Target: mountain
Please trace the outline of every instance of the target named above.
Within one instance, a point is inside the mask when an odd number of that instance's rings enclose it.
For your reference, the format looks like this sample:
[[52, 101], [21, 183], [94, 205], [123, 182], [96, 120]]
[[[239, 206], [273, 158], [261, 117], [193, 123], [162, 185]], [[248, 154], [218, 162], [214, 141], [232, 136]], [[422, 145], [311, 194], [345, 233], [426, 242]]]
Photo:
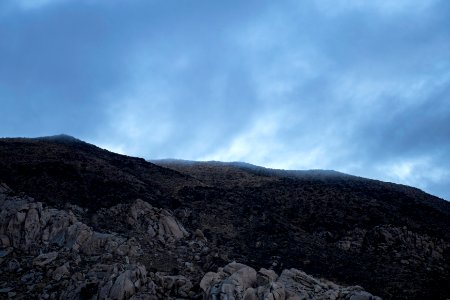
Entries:
[[291, 171], [269, 169], [244, 163], [198, 162], [175, 160], [150, 161], [113, 153], [67, 135], [33, 139], [19, 138], [0, 139], [0, 201], [2, 208], [0, 223], [0, 264], [0, 295], [10, 293], [27, 298], [45, 293], [48, 297], [78, 298], [107, 297], [121, 299], [188, 298], [212, 298], [221, 294], [250, 299], [261, 299], [269, 294], [276, 299], [379, 299], [368, 292], [386, 299], [448, 299], [450, 295], [450, 203], [411, 187], [363, 178], [327, 170]]
[[0, 139], [0, 178], [4, 178], [6, 183], [18, 191], [24, 192], [38, 200], [60, 207], [66, 203], [76, 204], [94, 211], [102, 207], [108, 207], [119, 203], [125, 199], [132, 200], [138, 198], [144, 199], [153, 203], [162, 203], [169, 206], [175, 205], [176, 200], [173, 196], [181, 187], [202, 185], [197, 181], [178, 172], [149, 163], [143, 159], [116, 154], [66, 135], [29, 139], [20, 138], [6, 139]]

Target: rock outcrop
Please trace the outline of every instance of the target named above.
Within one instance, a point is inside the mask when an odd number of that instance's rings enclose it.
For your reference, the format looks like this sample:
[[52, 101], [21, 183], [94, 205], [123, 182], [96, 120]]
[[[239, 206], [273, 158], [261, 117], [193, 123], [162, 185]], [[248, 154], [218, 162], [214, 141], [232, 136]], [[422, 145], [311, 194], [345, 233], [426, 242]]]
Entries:
[[295, 269], [284, 270], [279, 277], [271, 270], [261, 269], [257, 272], [252, 268], [245, 265], [233, 262], [220, 269], [215, 273], [211, 272], [207, 273], [203, 278], [200, 285], [205, 294], [205, 299], [227, 299], [264, 300], [268, 299], [277, 300], [302, 300], [310, 299], [323, 300], [330, 299], [334, 300], [338, 299], [347, 300], [380, 300], [382, 299], [369, 293], [359, 286], [341, 286], [329, 281], [317, 279], [309, 275], [302, 271]]
[[[95, 218], [103, 222], [107, 219], [129, 227], [126, 237], [112, 232], [102, 233], [78, 220], [75, 214], [83, 213], [72, 206], [75, 212], [51, 208], [26, 196], [17, 196], [6, 186], [0, 184], [0, 205], [3, 209], [0, 214], [0, 262], [4, 268], [0, 272], [0, 278], [5, 275], [10, 279], [2, 284], [0, 291], [5, 291], [9, 298], [19, 294], [28, 298], [53, 299], [196, 299], [200, 297], [211, 299], [379, 299], [356, 287], [343, 287], [327, 282], [315, 279], [296, 269], [286, 270], [279, 276], [272, 270], [262, 268], [257, 272], [251, 267], [236, 262], [230, 263], [216, 272], [203, 273], [201, 267], [208, 266], [217, 254], [212, 253], [203, 232], [197, 229], [191, 235], [169, 210], [156, 208], [144, 201], [137, 200], [129, 204], [123, 204], [99, 211]], [[153, 256], [165, 258], [167, 251], [184, 266], [183, 275], [168, 272], [148, 271], [143, 263]], [[144, 252], [139, 241], [156, 241]]]
[[[4, 290], [9, 298], [19, 293], [27, 298], [52, 299], [113, 299], [117, 300], [136, 299], [157, 299], [188, 298], [198, 294], [192, 291], [193, 285], [189, 279], [181, 275], [172, 275], [159, 272], [149, 272], [137, 259], [143, 255], [140, 244], [136, 238], [130, 235], [134, 232], [136, 236], [144, 229], [147, 238], [157, 241], [163, 249], [174, 249], [174, 242], [190, 235], [168, 210], [154, 208], [146, 202], [139, 200], [126, 207], [127, 214], [121, 215], [125, 206], [114, 207], [103, 215], [115, 216], [115, 221], [120, 222], [119, 216], [124, 216], [132, 228], [127, 236], [121, 236], [113, 232], [102, 233], [79, 221], [73, 212], [50, 208], [44, 204], [26, 196], [17, 196], [3, 183], [0, 187], [0, 206], [2, 210], [0, 214], [0, 278], [0, 299]], [[155, 248], [151, 255], [161, 252], [161, 248]]]
[[108, 220], [114, 219], [117, 222], [127, 225], [134, 230], [140, 232], [158, 240], [164, 244], [169, 243], [173, 243], [178, 240], [189, 236], [189, 234], [183, 226], [168, 210], [154, 207], [147, 202], [146, 202], [139, 199], [130, 204], [120, 204], [107, 209], [101, 209], [98, 214], [99, 219], [98, 223], [104, 223]]
[[135, 245], [130, 241], [123, 237], [113, 234], [100, 233], [95, 231], [89, 226], [77, 220], [73, 213], [50, 208], [44, 208], [42, 202], [35, 202], [30, 198], [4, 198], [0, 200], [0, 205], [2, 208], [0, 215], [0, 234], [3, 245], [10, 245], [15, 248], [24, 251], [32, 253], [40, 252], [47, 248], [55, 246], [60, 247], [90, 255], [98, 255], [108, 253], [114, 253], [131, 256], [139, 254], [139, 247]]
[[137, 294], [146, 292], [151, 285], [147, 277], [147, 272], [144, 266], [140, 265], [126, 265], [114, 264], [110, 265], [102, 264], [98, 264], [89, 270], [85, 276], [78, 274], [72, 276], [64, 291], [60, 295], [60, 299], [110, 299], [125, 300], [130, 298]]

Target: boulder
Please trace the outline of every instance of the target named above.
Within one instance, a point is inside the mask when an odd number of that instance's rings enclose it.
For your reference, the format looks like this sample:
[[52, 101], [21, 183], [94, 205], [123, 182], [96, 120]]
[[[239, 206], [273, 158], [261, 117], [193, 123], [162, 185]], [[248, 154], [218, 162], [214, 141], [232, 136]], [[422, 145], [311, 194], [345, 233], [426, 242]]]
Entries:
[[218, 299], [273, 300], [291, 300], [312, 299], [323, 300], [327, 299], [358, 300], [380, 300], [380, 298], [372, 295], [358, 286], [341, 286], [325, 280], [317, 279], [309, 275], [302, 271], [295, 269], [284, 270], [279, 277], [273, 270], [269, 270], [262, 268], [258, 273], [252, 268], [245, 265], [234, 262], [224, 267], [223, 269], [219, 268], [217, 273], [210, 272], [205, 275], [200, 284], [201, 289], [204, 290], [204, 299]]
[[51, 252], [49, 253], [41, 254], [34, 259], [33, 261], [33, 265], [38, 266], [44, 266], [50, 263], [55, 260], [58, 256], [58, 252]]
[[11, 244], [8, 236], [4, 235], [0, 235], [0, 249], [6, 248], [11, 246]]
[[69, 267], [69, 263], [66, 263], [55, 269], [52, 274], [52, 278], [57, 281], [61, 280], [62, 278], [67, 276], [70, 275]]
[[78, 221], [74, 215], [70, 212], [49, 208], [44, 208], [41, 202], [31, 202], [27, 199], [17, 199], [9, 197], [5, 197], [1, 214], [0, 225], [0, 250], [11, 245], [14, 247], [27, 252], [36, 253], [46, 247], [57, 246], [89, 255], [98, 255], [106, 253], [116, 253], [120, 255], [134, 256], [140, 254], [140, 245], [134, 240], [128, 240], [115, 234], [107, 234], [94, 231], [90, 226]]
[[156, 273], [153, 280], [156, 286], [160, 287], [161, 292], [164, 294], [164, 297], [168, 297], [187, 298], [193, 286], [192, 282], [184, 276], [180, 275], [164, 275], [160, 273]]
[[107, 209], [102, 209], [99, 213], [99, 218], [103, 220], [108, 220], [113, 218], [131, 226], [135, 230], [143, 233], [151, 238], [155, 238], [164, 244], [168, 243], [170, 244], [178, 240], [189, 236], [189, 234], [183, 226], [173, 215], [171, 211], [154, 207], [151, 204], [139, 199], [130, 204], [120, 204]]
[[69, 286], [61, 294], [60, 299], [78, 299], [82, 298], [126, 300], [131, 298], [137, 293], [146, 292], [148, 283], [147, 272], [144, 266], [140, 265], [130, 265], [124, 270], [120, 270], [121, 266], [117, 264], [110, 265], [96, 264], [88, 273], [87, 279], [81, 276], [71, 277]]
[[278, 276], [273, 270], [269, 270], [264, 268], [262, 268], [258, 271], [257, 276], [257, 284], [261, 286], [264, 285], [266, 285], [277, 280]]
[[232, 262], [216, 273], [207, 273], [200, 283], [201, 287], [209, 298], [216, 298], [243, 299], [244, 295], [250, 300], [254, 293], [251, 291], [246, 292], [247, 289], [252, 287], [253, 284], [256, 283], [256, 271], [252, 268], [245, 265], [234, 262]]

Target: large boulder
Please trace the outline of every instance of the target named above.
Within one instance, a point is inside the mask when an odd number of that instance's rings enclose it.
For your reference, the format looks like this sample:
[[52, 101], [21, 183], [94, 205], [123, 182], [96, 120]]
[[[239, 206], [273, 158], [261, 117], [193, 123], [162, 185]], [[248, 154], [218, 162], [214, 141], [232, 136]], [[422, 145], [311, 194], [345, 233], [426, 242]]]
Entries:
[[89, 255], [98, 255], [106, 253], [113, 253], [124, 256], [135, 256], [140, 254], [140, 245], [133, 239], [127, 239], [112, 233], [101, 233], [93, 230], [93, 228], [79, 221], [71, 211], [65, 211], [46, 207], [40, 202], [33, 202], [33, 198], [21, 197], [23, 198], [9, 196], [6, 189], [2, 186], [0, 202], [2, 209], [0, 215], [0, 248], [5, 248], [11, 246], [20, 250], [34, 254], [41, 252], [46, 247], [51, 247], [55, 246], [71, 250]]
[[134, 230], [142, 233], [150, 238], [154, 238], [164, 244], [171, 244], [178, 240], [189, 236], [188, 232], [178, 220], [173, 215], [171, 211], [164, 209], [153, 207], [151, 204], [139, 199], [130, 204], [120, 204], [110, 208], [100, 210], [98, 215], [100, 221], [107, 220], [112, 218], [121, 223], [129, 225]]
[[145, 267], [141, 265], [132, 265], [126, 266], [125, 270], [120, 270], [124, 267], [116, 264], [110, 265], [97, 264], [87, 273], [88, 277], [81, 280], [73, 275], [67, 289], [60, 294], [60, 299], [103, 299], [126, 300], [132, 298], [135, 294], [147, 291], [149, 284]]
[[372, 295], [359, 286], [350, 286], [344, 287], [325, 280], [315, 278], [302, 271], [295, 269], [284, 270], [279, 277], [273, 270], [261, 269], [258, 273], [252, 268], [245, 265], [234, 262], [220, 269], [216, 273], [210, 272], [206, 274], [201, 281], [200, 286], [204, 293], [206, 299], [233, 299], [256, 300], [291, 300], [314, 299], [320, 300], [331, 299], [354, 300], [358, 299], [371, 300], [380, 300], [380, 298]]

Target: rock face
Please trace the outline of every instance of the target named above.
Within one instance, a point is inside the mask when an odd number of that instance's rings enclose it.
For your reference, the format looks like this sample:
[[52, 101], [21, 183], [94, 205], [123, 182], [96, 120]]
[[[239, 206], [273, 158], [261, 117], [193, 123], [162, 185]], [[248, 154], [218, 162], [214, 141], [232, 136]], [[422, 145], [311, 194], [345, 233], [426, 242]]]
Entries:
[[110, 265], [96, 264], [87, 274], [88, 278], [83, 278], [83, 276], [73, 276], [67, 286], [65, 291], [61, 292], [60, 299], [77, 299], [81, 298], [94, 299], [112, 299], [125, 300], [130, 298], [137, 294], [144, 293], [151, 285], [147, 277], [147, 272], [144, 266], [140, 265], [133, 265], [123, 266], [116, 264]]
[[109, 209], [102, 209], [99, 213], [100, 222], [105, 222], [109, 219], [113, 219], [120, 222], [131, 226], [134, 230], [142, 232], [153, 238], [157, 238], [162, 243], [173, 243], [178, 240], [188, 236], [189, 234], [180, 222], [167, 210], [153, 207], [152, 205], [139, 199], [130, 204], [120, 204]]
[[43, 204], [39, 202], [34, 202], [29, 198], [24, 199], [6, 198], [0, 202], [2, 209], [0, 216], [0, 234], [5, 242], [20, 250], [32, 253], [36, 253], [50, 247], [55, 246], [61, 247], [90, 255], [118, 252], [123, 255], [135, 255], [139, 250], [128, 244], [126, 239], [113, 234], [107, 234], [96, 232], [90, 227], [77, 220], [73, 213], [49, 208], [43, 208]]
[[[1, 222], [0, 227], [1, 252], [1, 264], [7, 267], [0, 271], [3, 289], [11, 297], [17, 295], [27, 298], [54, 299], [115, 299], [119, 300], [138, 299], [289, 299], [379, 299], [365, 292], [359, 287], [341, 287], [332, 283], [315, 279], [296, 269], [284, 270], [280, 277], [272, 270], [262, 268], [257, 273], [253, 267], [234, 262], [228, 264], [217, 272], [204, 272], [199, 266], [202, 260], [200, 256], [210, 257], [207, 240], [201, 230], [197, 230], [191, 235], [170, 211], [156, 208], [142, 200], [137, 200], [129, 204], [118, 205], [101, 211], [96, 216], [96, 222], [108, 219], [130, 227], [128, 232], [142, 235], [141, 241], [154, 240], [153, 248], [150, 252], [142, 251], [138, 238], [129, 235], [124, 237], [112, 232], [102, 233], [79, 221], [73, 212], [50, 208], [28, 197], [18, 197], [6, 186], [0, 185]], [[181, 259], [185, 268], [182, 275], [163, 272], [149, 272], [143, 263], [153, 255], [162, 256], [164, 252], [175, 252], [174, 257]], [[191, 250], [192, 256], [182, 255], [188, 246]], [[206, 260], [204, 266], [208, 266], [210, 262]], [[75, 212], [83, 211], [75, 208]]]
[[[179, 297], [187, 298], [197, 294], [192, 291], [193, 285], [189, 279], [180, 275], [169, 275], [162, 273], [147, 272], [146, 267], [136, 260], [141, 257], [145, 260], [138, 241], [135, 237], [124, 237], [114, 233], [102, 233], [79, 221], [72, 211], [65, 211], [49, 208], [40, 202], [35, 202], [32, 198], [14, 196], [12, 191], [2, 183], [0, 187], [0, 204], [2, 208], [0, 222], [0, 264], [7, 267], [0, 271], [1, 285], [8, 286], [4, 290], [26, 298], [59, 299], [157, 299]], [[154, 208], [140, 199], [125, 208], [120, 205], [102, 213], [118, 218], [124, 208], [129, 213], [123, 215], [130, 226], [134, 226], [137, 231], [144, 228], [148, 238], [155, 239], [167, 252], [167, 247], [173, 249], [175, 242], [189, 235], [179, 221], [167, 210]], [[149, 232], [150, 227], [155, 232]]]
[[252, 268], [245, 265], [233, 262], [224, 267], [219, 269], [216, 273], [210, 272], [205, 275], [201, 281], [200, 285], [205, 294], [205, 299], [228, 299], [261, 300], [265, 299], [282, 300], [315, 299], [319, 300], [332, 299], [371, 300], [380, 300], [380, 298], [364, 291], [362, 287], [356, 286], [343, 287], [328, 281], [316, 279], [299, 270], [295, 269], [284, 270], [279, 277], [271, 270], [262, 269], [257, 272]]

